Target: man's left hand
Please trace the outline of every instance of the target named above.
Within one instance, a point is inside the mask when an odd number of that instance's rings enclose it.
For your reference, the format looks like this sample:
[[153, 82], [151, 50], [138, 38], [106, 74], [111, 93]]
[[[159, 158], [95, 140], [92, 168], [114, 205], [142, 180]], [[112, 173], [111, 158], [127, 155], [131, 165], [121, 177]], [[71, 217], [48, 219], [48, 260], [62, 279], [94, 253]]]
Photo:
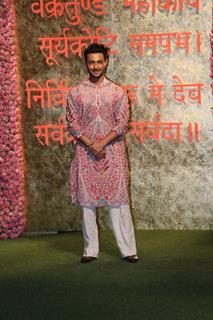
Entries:
[[89, 147], [92, 152], [96, 155], [97, 155], [104, 149], [105, 145], [102, 141], [94, 141], [93, 144], [92, 143]]

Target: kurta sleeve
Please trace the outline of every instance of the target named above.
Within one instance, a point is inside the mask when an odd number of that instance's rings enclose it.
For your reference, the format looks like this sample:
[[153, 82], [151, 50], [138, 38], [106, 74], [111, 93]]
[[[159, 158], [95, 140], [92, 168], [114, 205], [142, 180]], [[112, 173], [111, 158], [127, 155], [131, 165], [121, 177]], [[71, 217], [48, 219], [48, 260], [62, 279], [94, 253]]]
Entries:
[[129, 104], [128, 97], [127, 93], [123, 92], [123, 93], [119, 102], [118, 102], [116, 110], [115, 115], [116, 126], [115, 126], [111, 129], [116, 132], [119, 136], [126, 134], [129, 128], [129, 127], [128, 123], [130, 114], [129, 110], [130, 106]]
[[76, 104], [74, 100], [71, 92], [69, 92], [67, 96], [66, 105], [66, 119], [68, 130], [72, 136], [76, 139], [83, 135], [84, 134], [84, 130], [81, 129], [79, 118], [79, 113], [77, 112], [77, 108]]

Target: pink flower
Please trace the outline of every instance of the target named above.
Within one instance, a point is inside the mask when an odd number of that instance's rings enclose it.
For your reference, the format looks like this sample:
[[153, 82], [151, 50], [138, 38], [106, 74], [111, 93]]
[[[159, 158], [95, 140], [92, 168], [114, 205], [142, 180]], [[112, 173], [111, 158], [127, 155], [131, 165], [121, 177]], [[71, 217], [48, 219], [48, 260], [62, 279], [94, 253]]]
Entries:
[[0, 232], [0, 239], [7, 239], [8, 238], [6, 233], [2, 233], [2, 235]]
[[16, 73], [17, 62], [16, 51], [16, 40], [12, 31], [15, 29], [15, 18], [12, 6], [10, 0], [6, 0], [3, 2], [2, 15], [0, 18], [0, 26], [1, 30], [0, 39], [1, 46], [0, 51], [0, 56], [5, 58], [1, 59], [0, 74], [0, 80], [4, 85], [0, 85], [0, 90], [2, 93], [2, 97], [0, 101], [0, 116], [3, 122], [3, 126], [0, 127], [0, 133], [1, 137], [0, 146], [0, 163], [3, 168], [3, 172], [1, 175], [0, 185], [1, 189], [0, 194], [0, 204], [2, 208], [0, 220], [0, 239], [15, 238], [22, 232], [27, 221], [25, 216], [23, 215], [25, 203], [24, 192], [24, 177], [23, 152], [22, 139], [19, 133], [19, 126], [21, 118], [21, 111], [17, 109], [21, 101], [20, 93], [18, 95]]

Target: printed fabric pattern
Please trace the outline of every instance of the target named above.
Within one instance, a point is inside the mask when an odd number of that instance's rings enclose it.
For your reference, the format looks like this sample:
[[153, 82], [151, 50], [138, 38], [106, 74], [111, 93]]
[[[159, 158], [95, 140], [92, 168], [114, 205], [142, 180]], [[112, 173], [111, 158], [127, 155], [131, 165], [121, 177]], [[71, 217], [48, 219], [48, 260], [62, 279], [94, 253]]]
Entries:
[[[70, 167], [70, 190], [72, 203], [80, 206], [87, 205], [91, 205], [97, 207], [112, 205], [122, 205], [129, 204], [128, 184], [129, 174], [129, 169], [126, 148], [125, 134], [127, 133], [129, 128], [128, 123], [130, 114], [129, 109], [130, 107], [127, 94], [122, 88], [105, 77], [100, 84], [94, 84], [88, 78], [68, 92], [67, 98], [66, 113], [67, 129], [76, 141], [74, 158], [72, 159]], [[116, 132], [119, 136], [105, 146], [106, 154], [103, 158], [99, 159], [93, 154], [85, 144], [78, 139], [81, 135], [86, 134], [90, 139], [95, 140], [103, 139], [112, 130]]]

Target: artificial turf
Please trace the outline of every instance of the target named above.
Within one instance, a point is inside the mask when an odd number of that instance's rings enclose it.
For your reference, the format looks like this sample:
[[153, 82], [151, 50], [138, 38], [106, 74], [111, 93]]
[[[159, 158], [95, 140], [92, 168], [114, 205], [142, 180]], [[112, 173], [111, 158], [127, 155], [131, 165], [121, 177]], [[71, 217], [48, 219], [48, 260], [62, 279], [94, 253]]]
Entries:
[[62, 320], [98, 319], [123, 320], [141, 319], [148, 320], [196, 320], [213, 320], [213, 231], [199, 230], [190, 231], [156, 230], [145, 231], [141, 230], [136, 231], [136, 236], [139, 260], [136, 264], [122, 261], [112, 233], [109, 229], [108, 231], [100, 231], [100, 248], [99, 259], [87, 264], [79, 263], [83, 250], [83, 241], [81, 232], [64, 233], [53, 235], [22, 236], [16, 239], [0, 240], [0, 320], [41, 320], [45, 319]]

